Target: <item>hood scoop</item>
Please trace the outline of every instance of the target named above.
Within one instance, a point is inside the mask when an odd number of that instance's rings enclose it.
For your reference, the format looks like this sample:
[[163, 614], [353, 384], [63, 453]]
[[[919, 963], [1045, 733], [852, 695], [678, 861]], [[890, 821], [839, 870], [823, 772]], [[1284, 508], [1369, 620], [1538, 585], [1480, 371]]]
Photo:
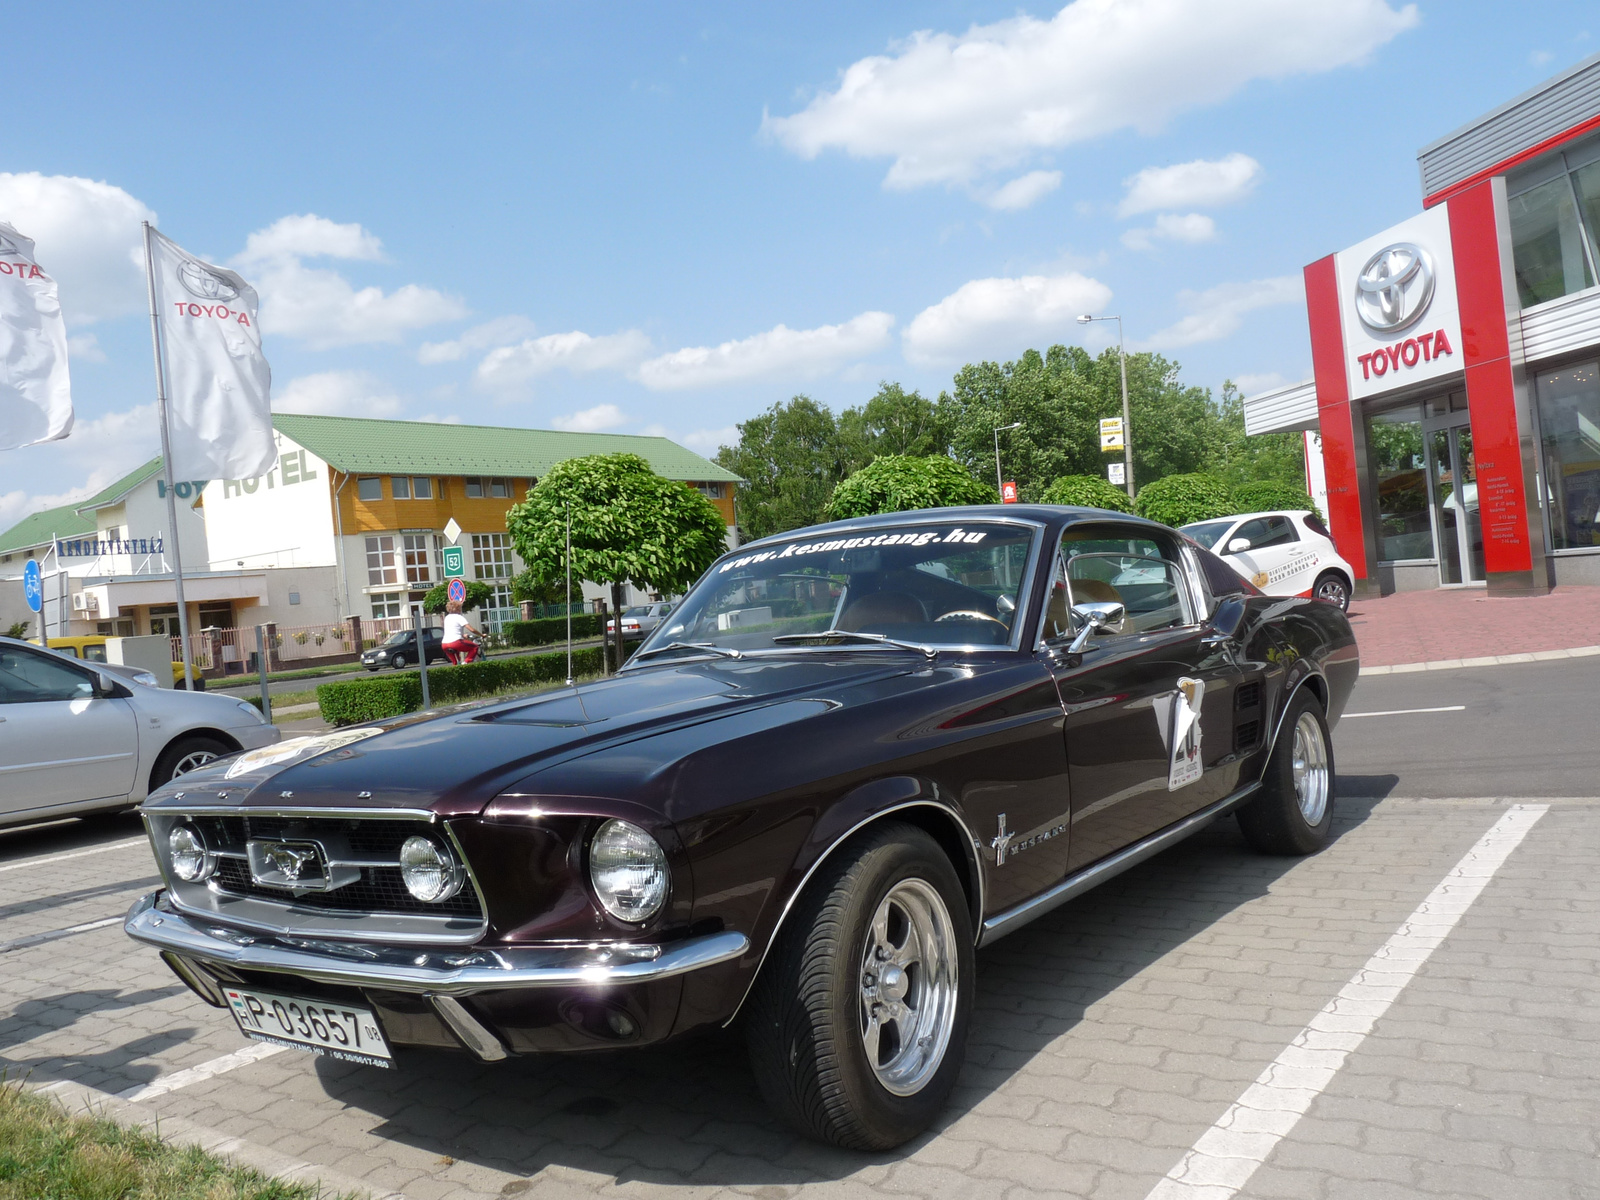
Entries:
[[585, 706], [583, 696], [574, 689], [509, 710], [503, 710], [475, 719], [490, 720], [502, 724], [512, 724], [553, 728], [578, 728], [603, 723], [611, 718], [607, 715], [590, 713]]

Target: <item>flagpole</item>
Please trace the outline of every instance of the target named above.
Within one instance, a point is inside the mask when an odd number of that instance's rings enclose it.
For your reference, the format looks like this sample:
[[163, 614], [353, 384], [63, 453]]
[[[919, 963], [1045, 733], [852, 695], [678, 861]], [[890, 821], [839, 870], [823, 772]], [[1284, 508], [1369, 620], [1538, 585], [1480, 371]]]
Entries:
[[183, 584], [183, 569], [181, 557], [181, 543], [177, 522], [174, 474], [168, 423], [166, 374], [161, 341], [161, 332], [153, 255], [152, 228], [148, 221], [143, 221], [143, 232], [157, 389], [157, 403], [166, 491], [168, 522], [173, 545], [173, 560], [183, 672], [184, 689], [193, 689], [188, 619]]

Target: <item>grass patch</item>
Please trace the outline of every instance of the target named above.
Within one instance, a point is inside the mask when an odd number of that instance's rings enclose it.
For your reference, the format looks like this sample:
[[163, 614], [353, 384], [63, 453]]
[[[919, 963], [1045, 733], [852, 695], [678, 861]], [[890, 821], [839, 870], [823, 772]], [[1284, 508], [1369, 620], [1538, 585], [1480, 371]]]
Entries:
[[69, 1114], [57, 1101], [25, 1092], [19, 1085], [0, 1083], [0, 1200], [334, 1200], [318, 1186], [274, 1180], [193, 1147], [176, 1147], [145, 1131], [123, 1127], [107, 1119]]

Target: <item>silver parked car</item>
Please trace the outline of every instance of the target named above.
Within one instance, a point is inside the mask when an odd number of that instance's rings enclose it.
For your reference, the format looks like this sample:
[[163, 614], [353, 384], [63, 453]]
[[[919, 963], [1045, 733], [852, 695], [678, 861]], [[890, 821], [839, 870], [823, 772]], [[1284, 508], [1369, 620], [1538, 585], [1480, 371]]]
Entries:
[[[661, 601], [643, 605], [629, 607], [622, 612], [623, 636], [625, 640], [642, 638], [653, 632], [665, 617], [671, 613], [676, 606], [676, 601]], [[609, 636], [615, 634], [615, 618], [607, 621], [606, 631]]]
[[24, 641], [0, 637], [0, 825], [132, 806], [173, 777], [219, 757], [276, 743], [282, 734], [253, 705], [231, 697], [144, 685], [143, 681]]

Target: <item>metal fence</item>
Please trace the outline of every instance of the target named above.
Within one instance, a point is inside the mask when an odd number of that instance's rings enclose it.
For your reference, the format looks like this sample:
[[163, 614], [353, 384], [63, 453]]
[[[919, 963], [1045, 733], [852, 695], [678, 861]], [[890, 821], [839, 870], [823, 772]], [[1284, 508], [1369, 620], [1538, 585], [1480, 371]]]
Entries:
[[[356, 646], [350, 625], [344, 622], [296, 627], [277, 626], [274, 635], [273, 655], [280, 663], [297, 662], [358, 652], [360, 647]], [[237, 631], [254, 649], [254, 629]]]

